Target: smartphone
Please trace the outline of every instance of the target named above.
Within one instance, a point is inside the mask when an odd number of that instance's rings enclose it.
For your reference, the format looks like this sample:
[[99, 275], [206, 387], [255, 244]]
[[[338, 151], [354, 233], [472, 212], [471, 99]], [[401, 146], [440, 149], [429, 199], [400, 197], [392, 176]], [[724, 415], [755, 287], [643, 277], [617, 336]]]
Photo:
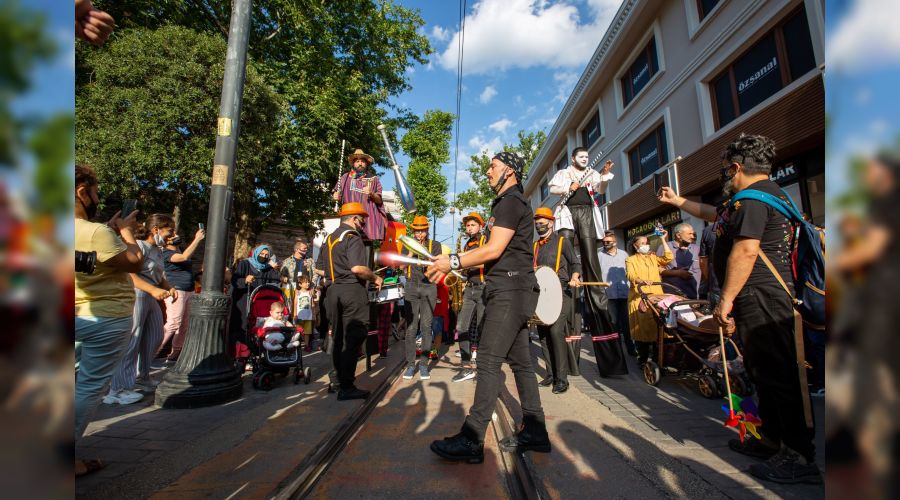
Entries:
[[198, 223], [198, 229], [201, 230], [205, 230], [205, 224], [203, 223]]
[[121, 212], [121, 218], [127, 218], [132, 212], [136, 210], [137, 200], [133, 199], [124, 200]]
[[654, 174], [654, 188], [656, 193], [659, 193], [663, 187], [670, 187], [668, 170], [660, 173]]

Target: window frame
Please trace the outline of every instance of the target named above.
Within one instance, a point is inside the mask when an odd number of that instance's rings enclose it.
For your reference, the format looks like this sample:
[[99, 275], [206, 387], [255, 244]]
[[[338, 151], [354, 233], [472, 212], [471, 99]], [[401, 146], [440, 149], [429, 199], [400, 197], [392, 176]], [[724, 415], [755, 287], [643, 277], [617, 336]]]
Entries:
[[[654, 124], [651, 129], [639, 137], [625, 152], [625, 156], [628, 161], [628, 171], [630, 178], [630, 183], [632, 187], [638, 185], [669, 162], [669, 129], [665, 120], [663, 120]], [[640, 176], [635, 176], [635, 166], [631, 156], [633, 152], [638, 151], [637, 173], [641, 175], [640, 155], [638, 149], [643, 142], [652, 135], [655, 135], [657, 143], [657, 166], [646, 175]], [[659, 153], [661, 146], [665, 148], [665, 162]]]
[[[578, 137], [581, 143], [581, 146], [586, 148], [589, 150], [604, 137], [603, 132], [604, 129], [603, 124], [602, 117], [599, 106], [593, 109], [592, 113], [588, 115], [581, 125], [578, 130]], [[596, 126], [598, 133], [597, 137], [589, 144], [586, 141], [586, 133], [588, 130], [588, 125], [596, 118]]]
[[[734, 69], [737, 62], [745, 57], [769, 36], [773, 35], [779, 66], [778, 72], [781, 78], [781, 86], [779, 92], [815, 69], [815, 64], [807, 72], [792, 79], [790, 71], [789, 48], [784, 36], [783, 30], [786, 24], [805, 12], [808, 23], [809, 14], [805, 9], [805, 4], [801, 3], [798, 7], [792, 10], [780, 20], [771, 28], [758, 37], [747, 47], [736, 56], [730, 59], [728, 64], [706, 81], [704, 83], [712, 105], [713, 131], [717, 132], [750, 112], [772, 95], [745, 111], [741, 113]], [[720, 118], [718, 98], [714, 84], [727, 74], [731, 93], [731, 104], [734, 117], [728, 123], [721, 123]], [[813, 45], [812, 32], [810, 28], [810, 43]]]
[[549, 180], [546, 176], [542, 181], [539, 187], [539, 193], [541, 202], [542, 202], [549, 198], [550, 194], [549, 187]]
[[[628, 63], [621, 74], [618, 78], [618, 82], [621, 92], [621, 101], [623, 110], [628, 108], [651, 84], [656, 76], [662, 72], [663, 67], [660, 61], [660, 52], [657, 41], [657, 34], [653, 31], [648, 41], [641, 50], [631, 55]], [[648, 59], [648, 77], [647, 82], [641, 89], [636, 92], [634, 91], [633, 78], [631, 72], [632, 67], [637, 60], [642, 54], [646, 55]], [[631, 92], [631, 98], [626, 101], [626, 81]], [[656, 57], [652, 58], [650, 51], [651, 46]], [[654, 58], [656, 63], [656, 70], [653, 69]]]

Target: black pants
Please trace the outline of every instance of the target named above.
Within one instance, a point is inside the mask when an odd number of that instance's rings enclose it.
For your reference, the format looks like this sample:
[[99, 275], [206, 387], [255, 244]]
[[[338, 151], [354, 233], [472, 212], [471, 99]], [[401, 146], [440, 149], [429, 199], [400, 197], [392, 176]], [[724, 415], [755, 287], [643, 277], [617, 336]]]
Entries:
[[405, 352], [407, 364], [414, 364], [416, 360], [416, 340], [417, 332], [421, 332], [422, 338], [422, 352], [430, 351], [432, 343], [432, 325], [433, 313], [437, 298], [436, 284], [416, 283], [409, 281], [405, 289], [404, 298], [406, 305], [407, 328], [405, 342]]
[[628, 319], [628, 303], [627, 299], [608, 299], [608, 305], [611, 316], [613, 320], [614, 326], [623, 338], [627, 351], [632, 352], [635, 350], [635, 345], [631, 338]]
[[[478, 372], [474, 402], [465, 424], [483, 440], [487, 427], [490, 422], [502, 385], [501, 364], [507, 361], [513, 373], [523, 415], [536, 417], [540, 422], [545, 421], [531, 358], [527, 323], [533, 314], [538, 300], [537, 285], [533, 274], [529, 274], [506, 279], [502, 283], [489, 283], [484, 291], [485, 314], [478, 352]], [[496, 289], [497, 284], [504, 288]]]
[[806, 425], [803, 406], [803, 398], [808, 396], [807, 387], [801, 390], [794, 342], [794, 322], [791, 302], [786, 292], [776, 283], [768, 286], [745, 286], [735, 299], [733, 311], [737, 332], [743, 343], [744, 362], [751, 380], [755, 384], [759, 399], [759, 411], [763, 426], [759, 429], [763, 435], [776, 443], [782, 443], [812, 461], [815, 455], [814, 430]]
[[327, 308], [327, 292], [330, 286], [326, 286], [321, 289], [320, 295], [318, 324], [317, 328], [319, 335], [319, 339], [324, 342], [327, 337], [330, 324]]
[[360, 284], [335, 284], [330, 285], [327, 297], [327, 308], [332, 326], [333, 338], [332, 359], [342, 390], [354, 387], [355, 374], [359, 349], [367, 337], [369, 316], [369, 308], [368, 295], [365, 287]]
[[[466, 363], [471, 362], [471, 346], [477, 342], [477, 332], [479, 331], [480, 323], [484, 316], [484, 309], [483, 296], [484, 284], [480, 285], [467, 285], [464, 290], [463, 295], [463, 303], [457, 318], [456, 329], [458, 333], [458, 340], [460, 344], [460, 352], [462, 361]], [[474, 328], [475, 335], [471, 335], [473, 331], [472, 326], [473, 319], [476, 325]]]
[[[591, 332], [600, 376], [621, 375], [627, 374], [627, 367], [623, 350], [617, 339], [613, 340], [606, 339], [606, 336], [616, 332], [613, 326], [608, 307], [605, 287], [589, 286], [584, 288], [584, 319]], [[574, 236], [570, 230], [560, 230], [560, 234], [573, 239], [573, 244], [577, 242], [582, 268], [582, 281], [602, 281], [597, 251], [597, 236], [594, 224], [592, 206], [588, 205], [569, 207], [572, 217], [574, 229]]]
[[568, 361], [569, 355], [566, 340], [569, 319], [566, 313], [571, 307], [571, 291], [565, 290], [563, 294], [562, 312], [556, 322], [549, 326], [538, 326], [538, 332], [548, 369], [548, 375], [555, 381], [566, 381], [569, 373]]

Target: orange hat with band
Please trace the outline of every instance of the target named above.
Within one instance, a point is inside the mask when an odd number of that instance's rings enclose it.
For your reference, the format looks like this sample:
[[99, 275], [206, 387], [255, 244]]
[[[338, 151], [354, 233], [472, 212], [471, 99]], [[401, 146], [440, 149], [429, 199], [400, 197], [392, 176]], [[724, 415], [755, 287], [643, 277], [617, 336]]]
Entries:
[[342, 204], [339, 216], [342, 217], [356, 215], [365, 216], [367, 217], [368, 215], [361, 203], [357, 202], [350, 202]]
[[426, 216], [420, 215], [414, 218], [411, 224], [412, 229], [417, 230], [428, 229], [430, 226], [429, 220]]
[[534, 219], [541, 218], [546, 218], [552, 220], [556, 220], [551, 209], [547, 207], [539, 207], [534, 214]]
[[462, 220], [463, 224], [465, 224], [470, 220], [474, 220], [483, 226], [484, 225], [484, 221], [482, 217], [476, 212], [470, 212], [467, 216], [463, 217]]

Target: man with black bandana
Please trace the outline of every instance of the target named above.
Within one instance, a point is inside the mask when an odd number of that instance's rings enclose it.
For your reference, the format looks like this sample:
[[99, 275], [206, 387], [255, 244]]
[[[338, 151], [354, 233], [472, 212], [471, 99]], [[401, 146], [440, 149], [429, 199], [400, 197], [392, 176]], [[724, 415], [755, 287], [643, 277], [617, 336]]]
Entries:
[[360, 203], [350, 202], [343, 205], [340, 210], [341, 224], [324, 241], [320, 252], [325, 252], [323, 267], [330, 284], [327, 298], [327, 309], [333, 329], [333, 344], [332, 359], [339, 383], [338, 400], [365, 399], [369, 396], [369, 391], [357, 389], [354, 384], [358, 350], [367, 337], [369, 317], [369, 305], [366, 281], [373, 281], [378, 289], [382, 283], [382, 278], [374, 274], [367, 264], [367, 253], [360, 234], [368, 214]]
[[[545, 266], [554, 270], [559, 277], [563, 290], [562, 311], [570, 311], [573, 291], [580, 284], [581, 264], [568, 238], [563, 237], [553, 231], [554, 215], [548, 207], [539, 207], [534, 214], [535, 228], [539, 238], [533, 246], [535, 268]], [[548, 370], [548, 377], [539, 383], [543, 386], [553, 385], [552, 393], [562, 393], [567, 391], [569, 385], [567, 379], [569, 373], [568, 352], [566, 341], [567, 330], [570, 325], [569, 316], [561, 313], [555, 323], [548, 326], [537, 326]]]
[[515, 153], [503, 152], [494, 156], [486, 173], [492, 189], [496, 194], [487, 226], [490, 236], [486, 244], [463, 255], [452, 254], [432, 257], [434, 264], [426, 273], [433, 282], [452, 269], [462, 269], [484, 264], [486, 285], [484, 292], [485, 315], [479, 344], [478, 369], [474, 402], [460, 432], [454, 436], [432, 442], [431, 450], [445, 459], [481, 464], [484, 460], [483, 441], [501, 389], [501, 364], [506, 361], [513, 372], [523, 414], [522, 427], [516, 435], [504, 439], [499, 443], [502, 450], [511, 452], [528, 451], [550, 452], [550, 444], [532, 364], [529, 344], [528, 323], [534, 312], [538, 298], [538, 288], [533, 269], [532, 237], [533, 233], [532, 212], [522, 193], [521, 184], [525, 160]]
[[[614, 163], [610, 160], [606, 161], [600, 172], [588, 166], [589, 154], [587, 148], [579, 147], [573, 150], [571, 166], [557, 172], [549, 183], [550, 194], [570, 196], [565, 203], [558, 204], [554, 211], [555, 221], [554, 228], [561, 236], [572, 239], [577, 245], [580, 256], [584, 280], [589, 282], [602, 281], [602, 274], [597, 255], [597, 241], [602, 239], [604, 234], [599, 205], [593, 195], [606, 193], [608, 183], [615, 175], [611, 173]], [[584, 290], [584, 312], [587, 325], [591, 330], [598, 369], [601, 376], [620, 375], [628, 374], [625, 358], [609, 313], [605, 288], [594, 286]], [[578, 320], [573, 318], [576, 327], [580, 328]]]

